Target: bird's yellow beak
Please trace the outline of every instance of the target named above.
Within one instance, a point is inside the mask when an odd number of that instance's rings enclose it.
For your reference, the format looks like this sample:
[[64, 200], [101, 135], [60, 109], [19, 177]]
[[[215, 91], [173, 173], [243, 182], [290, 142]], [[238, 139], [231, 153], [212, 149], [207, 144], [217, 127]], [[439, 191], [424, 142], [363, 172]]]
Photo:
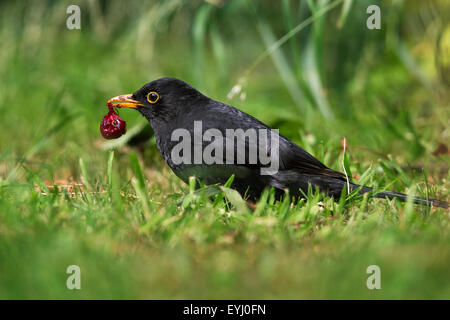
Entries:
[[131, 108], [136, 109], [140, 106], [144, 105], [140, 102], [136, 100], [132, 99], [132, 94], [123, 94], [125, 95], [120, 95], [112, 98], [107, 101], [108, 106], [110, 105], [114, 107], [123, 108]]

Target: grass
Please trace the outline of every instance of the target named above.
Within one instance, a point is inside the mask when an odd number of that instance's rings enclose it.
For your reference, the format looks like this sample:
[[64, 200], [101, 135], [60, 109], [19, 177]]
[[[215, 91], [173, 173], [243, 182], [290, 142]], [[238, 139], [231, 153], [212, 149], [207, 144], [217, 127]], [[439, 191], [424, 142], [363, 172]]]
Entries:
[[[195, 190], [177, 179], [161, 158], [152, 139], [142, 149], [119, 143], [114, 150], [106, 150], [97, 127], [106, 110], [105, 101], [114, 95], [134, 91], [148, 81], [168, 74], [188, 81], [213, 98], [232, 104], [271, 125], [333, 168], [345, 172], [357, 182], [401, 192], [449, 200], [449, 153], [432, 153], [449, 138], [449, 93], [444, 71], [448, 68], [449, 27], [445, 15], [449, 8], [445, 1], [411, 1], [406, 4], [390, 3], [382, 5], [383, 29], [375, 32], [365, 29], [365, 9], [370, 1], [345, 1], [297, 33], [292, 32], [301, 22], [333, 1], [283, 1], [281, 7], [269, 1], [251, 5], [246, 1], [232, 1], [221, 7], [200, 0], [188, 5], [180, 1], [128, 2], [82, 2], [82, 30], [69, 32], [65, 27], [67, 3], [9, 2], [0, 4], [0, 38], [6, 45], [0, 53], [0, 128], [0, 298], [125, 299], [236, 299], [362, 299], [448, 299], [450, 295], [450, 211], [379, 199], [348, 196], [338, 202], [312, 191], [299, 203], [291, 203], [288, 197], [277, 203], [267, 191], [252, 212], [234, 191], [226, 187]], [[81, 290], [66, 289], [67, 266], [75, 264], [81, 267]], [[381, 267], [381, 290], [368, 290], [366, 268], [374, 264]], [[129, 109], [120, 112], [130, 128], [143, 125], [141, 116]], [[276, 51], [270, 45], [290, 32], [292, 36]], [[226, 97], [236, 83], [242, 84], [241, 91], [230, 100]], [[349, 143], [344, 157], [341, 142], [343, 136]], [[255, 65], [256, 58], [268, 54]]]

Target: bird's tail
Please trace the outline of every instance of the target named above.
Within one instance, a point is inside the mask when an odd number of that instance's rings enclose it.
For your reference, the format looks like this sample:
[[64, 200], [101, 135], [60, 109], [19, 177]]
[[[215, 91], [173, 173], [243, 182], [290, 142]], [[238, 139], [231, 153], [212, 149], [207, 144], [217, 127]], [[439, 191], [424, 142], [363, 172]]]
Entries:
[[[412, 199], [413, 203], [422, 205], [433, 206], [444, 208], [448, 208], [450, 206], [447, 202], [434, 199], [429, 199], [416, 197], [412, 197]], [[396, 198], [400, 200], [401, 201], [407, 201], [409, 197], [405, 194], [387, 191], [383, 191], [374, 195], [374, 197], [379, 198], [386, 198], [391, 199]]]

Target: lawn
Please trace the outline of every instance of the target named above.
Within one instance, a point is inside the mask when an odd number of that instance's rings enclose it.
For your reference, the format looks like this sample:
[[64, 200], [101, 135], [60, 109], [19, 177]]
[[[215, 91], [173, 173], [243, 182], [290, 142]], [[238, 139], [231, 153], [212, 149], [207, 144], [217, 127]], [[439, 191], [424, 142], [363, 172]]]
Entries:
[[[353, 181], [378, 188], [449, 201], [450, 93], [450, 4], [445, 1], [246, 1], [112, 1], [81, 1], [81, 30], [68, 30], [66, 9], [72, 2], [8, 1], [0, 2], [0, 39], [3, 44], [0, 54], [0, 219], [0, 299], [435, 299], [450, 299], [450, 210], [352, 195], [335, 200], [311, 190], [303, 200], [293, 203], [289, 197], [277, 202], [268, 190], [252, 209], [238, 194], [228, 187], [195, 189], [179, 180], [164, 162], [155, 144], [145, 120], [134, 110], [120, 110], [120, 115], [127, 121], [128, 133], [122, 139], [106, 142], [99, 133], [99, 124], [107, 110], [105, 103], [110, 97], [137, 90], [145, 83], [166, 75], [186, 80], [211, 98], [231, 104], [269, 124], [335, 170], [346, 170]], [[366, 9], [371, 3], [381, 6], [382, 30], [368, 30]], [[81, 290], [69, 290], [66, 285], [69, 265], [79, 265], [81, 272]], [[381, 289], [367, 289], [368, 266], [378, 265], [381, 272]], [[349, 145], [343, 150], [343, 137]]]

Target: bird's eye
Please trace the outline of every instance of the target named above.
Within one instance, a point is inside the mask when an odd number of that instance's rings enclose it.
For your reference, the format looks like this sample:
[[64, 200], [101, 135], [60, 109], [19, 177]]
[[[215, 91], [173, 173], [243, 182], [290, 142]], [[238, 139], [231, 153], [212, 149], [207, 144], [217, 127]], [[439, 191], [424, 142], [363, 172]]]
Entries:
[[160, 98], [159, 94], [156, 92], [152, 91], [147, 94], [147, 101], [152, 104], [156, 103]]

